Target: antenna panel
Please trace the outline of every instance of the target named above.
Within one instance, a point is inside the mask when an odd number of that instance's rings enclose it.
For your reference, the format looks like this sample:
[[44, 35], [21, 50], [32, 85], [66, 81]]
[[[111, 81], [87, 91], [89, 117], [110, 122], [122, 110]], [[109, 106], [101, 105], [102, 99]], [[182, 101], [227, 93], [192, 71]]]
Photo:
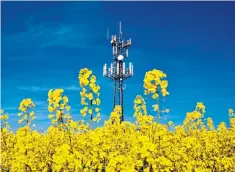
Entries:
[[117, 73], [119, 76], [119, 63], [117, 63]]
[[133, 64], [131, 69], [132, 73], [131, 73], [133, 77]]
[[111, 74], [113, 74], [113, 64], [111, 62], [111, 67], [110, 65], [111, 70]]
[[123, 62], [123, 73], [125, 76], [125, 62]]

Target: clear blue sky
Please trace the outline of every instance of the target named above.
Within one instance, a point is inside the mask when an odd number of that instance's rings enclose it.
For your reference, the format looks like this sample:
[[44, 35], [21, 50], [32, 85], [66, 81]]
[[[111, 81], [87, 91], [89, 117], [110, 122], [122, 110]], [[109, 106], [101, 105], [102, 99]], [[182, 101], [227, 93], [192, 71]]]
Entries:
[[2, 79], [1, 106], [10, 116], [9, 121], [13, 128], [18, 128], [17, 120], [19, 119], [17, 115], [19, 103], [24, 98], [30, 97], [36, 104], [36, 114], [37, 118], [34, 123], [40, 128], [46, 128], [49, 124], [47, 105], [47, 93], [50, 88], [64, 88], [66, 94], [69, 98], [72, 109], [71, 113], [74, 119], [79, 119], [80, 101], [79, 87], [77, 78], [79, 70], [84, 67], [91, 68], [96, 76], [101, 87], [102, 113], [103, 119], [107, 119], [112, 107], [113, 90], [110, 80], [102, 77], [102, 64], [112, 62], [112, 51], [110, 43], [106, 37], [108, 27], [111, 35], [118, 32], [118, 22], [122, 21], [124, 38], [132, 37], [132, 46], [129, 53], [129, 59], [134, 65], [134, 76], [126, 82], [127, 86], [124, 94], [125, 116], [126, 120], [133, 120], [133, 101], [136, 95], [143, 93], [143, 79], [146, 71], [156, 68], [164, 71], [168, 76], [170, 96], [165, 99], [163, 106], [172, 110], [162, 121], [171, 120], [178, 124], [184, 119], [186, 112], [192, 111], [199, 100], [205, 103], [207, 110], [206, 117], [211, 116], [217, 125], [220, 121], [228, 121], [228, 108], [235, 108], [235, 2], [2, 2], [2, 61], [1, 65]]

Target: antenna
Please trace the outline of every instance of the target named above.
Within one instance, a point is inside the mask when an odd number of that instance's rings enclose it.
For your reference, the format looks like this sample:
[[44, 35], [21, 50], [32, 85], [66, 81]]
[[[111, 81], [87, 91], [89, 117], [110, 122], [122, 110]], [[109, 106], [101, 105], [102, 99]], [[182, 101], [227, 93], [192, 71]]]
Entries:
[[[113, 82], [114, 87], [113, 108], [114, 109], [116, 105], [120, 105], [122, 109], [122, 113], [120, 121], [124, 121], [123, 94], [124, 89], [125, 91], [126, 86], [123, 82], [127, 79], [132, 77], [133, 75], [133, 67], [132, 63], [129, 63], [129, 68], [127, 64], [125, 65], [124, 61], [128, 56], [128, 50], [131, 45], [131, 39], [130, 39], [125, 42], [122, 37], [122, 26], [120, 21], [119, 26], [119, 37], [115, 36], [117, 35], [112, 35], [111, 40], [112, 49], [114, 58], [109, 68], [108, 68], [106, 64], [104, 65], [103, 70], [103, 76], [108, 78], [112, 80]], [[109, 30], [107, 30], [107, 38], [109, 35]], [[128, 68], [125, 67], [127, 66]]]
[[119, 25], [120, 29], [119, 27], [120, 31], [119, 29], [120, 37], [122, 40], [122, 26], [120, 21]]
[[107, 40], [109, 40], [109, 28], [107, 28]]

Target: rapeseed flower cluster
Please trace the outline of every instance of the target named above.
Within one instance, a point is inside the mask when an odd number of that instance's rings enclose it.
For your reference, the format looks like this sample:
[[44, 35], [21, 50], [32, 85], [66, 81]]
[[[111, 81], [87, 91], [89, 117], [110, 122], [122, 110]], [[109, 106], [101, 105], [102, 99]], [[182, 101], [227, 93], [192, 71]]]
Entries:
[[92, 71], [86, 68], [84, 68], [80, 70], [79, 75], [78, 77], [80, 86], [82, 90], [80, 93], [81, 97], [81, 104], [83, 107], [80, 111], [81, 114], [84, 118], [88, 113], [90, 116], [90, 128], [92, 128], [92, 122], [94, 121], [98, 122], [101, 120], [100, 115], [100, 110], [99, 106], [101, 102], [99, 96], [100, 96], [99, 89], [100, 91], [100, 87], [96, 82], [96, 76], [92, 74]]
[[147, 114], [147, 110], [146, 103], [144, 99], [141, 95], [137, 95], [134, 101], [134, 115], [133, 115], [136, 119], [136, 124], [142, 126], [146, 124], [148, 124], [152, 123], [153, 119], [153, 116]]
[[26, 124], [29, 125], [31, 124], [32, 120], [34, 120], [36, 118], [33, 111], [30, 112], [30, 110], [32, 110], [35, 106], [33, 102], [30, 98], [26, 98], [28, 99], [23, 99], [20, 104], [19, 109], [22, 112], [18, 113], [19, 118], [20, 117], [22, 117], [18, 122], [18, 123], [22, 123], [22, 122], [26, 121]]
[[143, 84], [144, 90], [144, 95], [152, 95], [152, 99], [157, 101], [156, 102], [156, 103], [152, 105], [152, 106], [157, 113], [157, 119], [159, 120], [162, 112], [168, 113], [169, 111], [169, 109], [165, 109], [165, 110], [160, 108], [160, 96], [165, 97], [169, 95], [169, 93], [167, 90], [168, 85], [168, 81], [163, 79], [167, 77], [165, 73], [160, 70], [153, 69], [153, 70], [146, 72], [144, 80], [144, 86]]
[[4, 115], [4, 110], [1, 110], [0, 113], [1, 124], [1, 128], [2, 132], [7, 132], [10, 127], [9, 122], [8, 124], [7, 120], [9, 117], [7, 113], [5, 114]]
[[162, 96], [166, 96], [170, 94], [169, 93], [167, 90], [168, 85], [168, 81], [162, 79], [166, 78], [166, 74], [159, 70], [154, 69], [145, 73], [144, 83], [145, 95], [153, 93], [152, 97], [153, 99], [157, 99], [159, 96], [159, 92], [158, 94], [159, 89], [160, 89]]
[[68, 101], [69, 101], [67, 96], [63, 96], [64, 89], [54, 89], [56, 90], [51, 89], [48, 93], [48, 111], [52, 113], [53, 114], [48, 115], [48, 119], [49, 117], [52, 121], [52, 124], [59, 124], [69, 122], [71, 119], [71, 115], [70, 117], [69, 111], [71, 107], [68, 105]]

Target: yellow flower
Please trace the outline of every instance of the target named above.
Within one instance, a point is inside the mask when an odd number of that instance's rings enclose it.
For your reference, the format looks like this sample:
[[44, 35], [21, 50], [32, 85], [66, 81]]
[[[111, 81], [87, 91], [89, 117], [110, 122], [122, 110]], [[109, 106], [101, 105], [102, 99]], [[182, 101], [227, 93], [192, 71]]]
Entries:
[[95, 108], [95, 112], [99, 112], [101, 110], [99, 108]]
[[165, 96], [169, 95], [169, 93], [166, 89], [162, 89], [161, 91], [163, 96], [165, 97]]
[[196, 106], [196, 109], [203, 112], [204, 114], [205, 110], [205, 106], [202, 102], [198, 102]]
[[48, 116], [49, 120], [50, 119], [54, 117], [54, 116], [55, 115], [51, 114], [49, 115]]
[[63, 97], [64, 103], [68, 103], [68, 97], [66, 96]]
[[152, 98], [155, 99], [159, 97], [157, 93], [153, 94]]
[[99, 106], [101, 102], [99, 98], [97, 98], [96, 101], [97, 105]]
[[214, 128], [212, 118], [207, 118], [207, 126], [209, 130], [214, 130]]
[[150, 93], [146, 90], [144, 90], [144, 95], [148, 95], [146, 94]]
[[155, 111], [159, 110], [159, 105], [157, 104], [151, 106], [154, 108], [154, 112]]
[[88, 112], [91, 116], [92, 113], [92, 109], [89, 109]]
[[89, 93], [87, 97], [88, 97], [89, 100], [93, 100], [93, 94], [91, 93]]
[[17, 121], [19, 122], [17, 123], [21, 124], [23, 121], [23, 119]]
[[168, 124], [169, 126], [173, 126], [173, 122], [171, 121], [169, 121]]
[[30, 116], [33, 117], [34, 116], [34, 112], [30, 112]]
[[69, 111], [71, 107], [70, 106], [66, 106], [66, 110]]
[[54, 108], [50, 106], [48, 106], [48, 111], [50, 112], [54, 112], [55, 108]]
[[168, 85], [168, 81], [167, 80], [163, 80], [162, 82], [161, 80], [161, 87], [162, 89], [166, 89]]
[[80, 110], [80, 112], [82, 116], [86, 116], [86, 111], [82, 110]]
[[55, 124], [57, 120], [56, 119], [52, 119], [52, 124]]
[[235, 129], [235, 118], [230, 118], [230, 127]]
[[233, 114], [234, 113], [233, 109], [229, 109], [229, 114]]
[[8, 115], [7, 114], [5, 115], [1, 115], [0, 118], [1, 116], [1, 120], [7, 120], [8, 119]]

